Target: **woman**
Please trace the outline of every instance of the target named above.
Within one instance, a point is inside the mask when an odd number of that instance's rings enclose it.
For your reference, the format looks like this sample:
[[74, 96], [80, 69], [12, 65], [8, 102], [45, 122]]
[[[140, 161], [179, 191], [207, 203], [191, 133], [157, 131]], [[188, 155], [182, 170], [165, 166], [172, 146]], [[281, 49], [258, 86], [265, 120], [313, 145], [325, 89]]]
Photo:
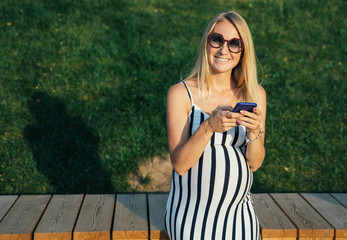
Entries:
[[[251, 35], [246, 22], [240, 15], [231, 11], [218, 14], [209, 24], [203, 36], [197, 61], [191, 74], [182, 82], [175, 84], [169, 89], [167, 97], [167, 125], [170, 156], [174, 170], [172, 175], [171, 188], [166, 208], [165, 223], [166, 231], [170, 239], [203, 239], [209, 240], [222, 239], [260, 239], [259, 226], [254, 210], [250, 192], [252, 181], [252, 171], [256, 171], [261, 165], [265, 156], [264, 139], [266, 108], [266, 92], [257, 82], [255, 54]], [[252, 112], [242, 111], [240, 113], [232, 112], [233, 107], [239, 102], [254, 102], [258, 104]]]

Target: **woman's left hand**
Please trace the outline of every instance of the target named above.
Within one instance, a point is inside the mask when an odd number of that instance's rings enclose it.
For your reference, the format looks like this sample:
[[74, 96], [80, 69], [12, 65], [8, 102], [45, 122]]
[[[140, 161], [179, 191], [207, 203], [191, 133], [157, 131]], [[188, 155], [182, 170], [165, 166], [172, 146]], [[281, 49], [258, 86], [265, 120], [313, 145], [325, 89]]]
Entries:
[[239, 118], [238, 118], [237, 122], [238, 124], [246, 127], [249, 134], [257, 136], [259, 134], [260, 130], [260, 124], [262, 119], [262, 115], [260, 110], [256, 107], [254, 108], [253, 109], [253, 113], [251, 112], [246, 111], [242, 111], [239, 113], [243, 116]]

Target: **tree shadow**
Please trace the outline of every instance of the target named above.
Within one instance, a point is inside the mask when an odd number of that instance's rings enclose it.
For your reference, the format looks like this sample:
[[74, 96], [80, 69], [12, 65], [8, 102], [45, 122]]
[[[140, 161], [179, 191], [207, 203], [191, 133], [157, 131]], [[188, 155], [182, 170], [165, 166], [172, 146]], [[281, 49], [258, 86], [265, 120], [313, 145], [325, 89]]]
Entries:
[[70, 117], [66, 112], [64, 104], [55, 98], [43, 92], [36, 92], [28, 101], [28, 108], [36, 118], [36, 123], [28, 126], [24, 130], [24, 136], [32, 152], [33, 156], [36, 161], [38, 171], [48, 179], [53, 188], [53, 193], [102, 193], [113, 191], [109, 175], [103, 169], [98, 153], [98, 146], [99, 140], [90, 127], [83, 123], [81, 117]]

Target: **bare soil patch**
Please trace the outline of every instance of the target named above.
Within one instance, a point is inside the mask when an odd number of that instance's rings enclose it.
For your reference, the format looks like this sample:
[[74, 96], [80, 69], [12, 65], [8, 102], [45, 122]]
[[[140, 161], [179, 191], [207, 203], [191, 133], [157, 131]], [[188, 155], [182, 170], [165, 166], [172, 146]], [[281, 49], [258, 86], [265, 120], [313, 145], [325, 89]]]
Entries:
[[170, 159], [169, 154], [162, 157], [155, 157], [152, 159], [148, 159], [141, 164], [137, 173], [130, 175], [128, 181], [132, 189], [136, 191], [157, 192], [168, 192], [170, 189], [171, 178], [172, 172], [172, 165]]

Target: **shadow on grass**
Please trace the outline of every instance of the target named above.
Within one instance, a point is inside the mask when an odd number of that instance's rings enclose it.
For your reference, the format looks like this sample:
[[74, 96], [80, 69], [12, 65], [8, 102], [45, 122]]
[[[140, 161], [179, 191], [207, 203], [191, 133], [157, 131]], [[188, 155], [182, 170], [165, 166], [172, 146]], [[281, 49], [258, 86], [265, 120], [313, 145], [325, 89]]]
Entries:
[[94, 135], [92, 129], [84, 124], [80, 117], [71, 117], [66, 113], [64, 104], [54, 98], [43, 92], [36, 92], [28, 101], [28, 108], [36, 118], [36, 123], [28, 126], [24, 129], [24, 136], [30, 147], [37, 164], [38, 171], [46, 177], [50, 182], [54, 193], [103, 193], [112, 191], [112, 185], [108, 174], [103, 170], [98, 153], [98, 137]]

